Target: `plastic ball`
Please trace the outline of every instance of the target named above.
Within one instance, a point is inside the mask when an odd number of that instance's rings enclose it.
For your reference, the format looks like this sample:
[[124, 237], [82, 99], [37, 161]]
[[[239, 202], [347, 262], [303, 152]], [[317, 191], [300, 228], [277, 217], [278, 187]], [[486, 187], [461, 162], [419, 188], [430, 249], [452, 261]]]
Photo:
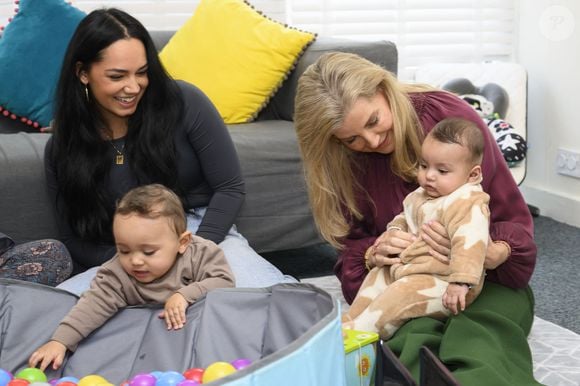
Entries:
[[130, 386], [155, 386], [157, 379], [155, 376], [147, 373], [141, 373], [143, 374], [138, 374], [133, 377], [130, 381]]
[[50, 383], [46, 382], [33, 382], [28, 385], [30, 386], [51, 386]]
[[185, 378], [181, 373], [174, 371], [166, 371], [168, 372], [163, 372], [163, 373], [157, 380], [156, 386], [175, 386], [184, 380], [185, 380]]
[[56, 385], [59, 386], [61, 383], [66, 382], [70, 382], [75, 384], [79, 383], [79, 379], [76, 377], [61, 377], [63, 378], [59, 378], [57, 382], [56, 380]]
[[160, 379], [158, 378], [164, 373], [160, 371], [153, 371], [149, 373], [151, 374], [149, 375], [153, 375], [156, 379]]
[[203, 368], [191, 368], [187, 370], [183, 373], [183, 374], [186, 379], [191, 380], [197, 381], [198, 383], [202, 383], [203, 376], [204, 370]]
[[16, 374], [14, 378], [27, 380], [27, 381], [31, 383], [36, 382], [47, 382], [47, 378], [43, 371], [37, 368], [25, 368], [20, 371]]
[[194, 380], [186, 379], [177, 384], [177, 386], [195, 386], [200, 385], [200, 383]]
[[109, 384], [111, 383], [101, 376], [92, 374], [82, 377], [77, 384], [77, 386], [104, 386], [111, 385]]
[[13, 375], [8, 371], [1, 369], [0, 370], [0, 386], [6, 386], [6, 385], [9, 381], [13, 379]]
[[79, 379], [76, 377], [61, 377], [63, 378], [59, 378], [56, 382], [56, 386], [70, 386], [68, 385], [61, 385], [61, 383], [63, 383], [68, 382], [74, 384], [72, 385], [77, 385], [75, 384], [79, 383]]
[[7, 386], [27, 386], [31, 383], [24, 379], [18, 379], [14, 378], [7, 383]]
[[77, 386], [77, 384], [76, 382], [68, 381], [59, 381], [59, 383], [57, 383], [57, 386]]
[[237, 370], [240, 370], [244, 368], [249, 366], [252, 362], [250, 359], [244, 358], [240, 358], [231, 362], [232, 366]]
[[[75, 377], [70, 376], [66, 376], [58, 379], [55, 385], [56, 386], [70, 386], [70, 384], [75, 385], [79, 382], [79, 379]], [[64, 384], [67, 383], [66, 385]]]
[[220, 378], [224, 377], [230, 374], [235, 372], [237, 370], [230, 363], [224, 362], [214, 362], [205, 369], [203, 376], [202, 383], [208, 383]]

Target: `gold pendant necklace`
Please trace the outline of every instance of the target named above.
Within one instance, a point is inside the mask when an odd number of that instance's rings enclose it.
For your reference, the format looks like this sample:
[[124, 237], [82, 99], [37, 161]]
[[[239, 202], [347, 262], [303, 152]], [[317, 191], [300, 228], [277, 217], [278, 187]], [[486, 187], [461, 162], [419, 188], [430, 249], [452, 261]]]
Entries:
[[123, 144], [120, 150], [117, 148], [113, 142], [113, 139], [109, 136], [107, 134], [108, 140], [108, 141], [117, 153], [115, 157], [115, 164], [120, 165], [124, 164], [124, 155], [123, 151], [124, 151], [125, 144]]

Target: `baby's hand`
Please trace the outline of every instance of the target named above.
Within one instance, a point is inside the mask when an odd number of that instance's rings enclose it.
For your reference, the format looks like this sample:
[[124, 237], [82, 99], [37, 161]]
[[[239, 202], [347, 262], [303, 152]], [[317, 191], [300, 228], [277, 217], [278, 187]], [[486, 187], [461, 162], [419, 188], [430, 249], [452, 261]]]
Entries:
[[52, 361], [53, 365], [51, 369], [56, 370], [62, 365], [66, 352], [66, 346], [59, 342], [55, 341], [50, 341], [39, 348], [30, 356], [29, 361], [29, 367], [34, 368], [40, 363], [40, 370], [44, 371]]
[[165, 304], [164, 311], [160, 313], [159, 317], [165, 319], [168, 331], [172, 329], [177, 330], [183, 328], [186, 321], [186, 317], [185, 312], [188, 306], [187, 300], [179, 293], [175, 293], [167, 300]]
[[[469, 286], [467, 284], [451, 283], [448, 286], [446, 291], [443, 295], [442, 301], [445, 308], [449, 309], [455, 316], [461, 311], [465, 311], [465, 301], [466, 295], [469, 290]], [[460, 308], [457, 307], [458, 303], [459, 303]]]

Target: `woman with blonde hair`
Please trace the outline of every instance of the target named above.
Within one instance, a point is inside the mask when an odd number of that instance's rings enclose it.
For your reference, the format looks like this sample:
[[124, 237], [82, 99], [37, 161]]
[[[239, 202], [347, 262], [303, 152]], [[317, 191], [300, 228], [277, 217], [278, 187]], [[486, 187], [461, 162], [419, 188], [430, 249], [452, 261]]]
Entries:
[[446, 322], [426, 317], [414, 319], [402, 327], [387, 343], [418, 380], [418, 351], [423, 344], [433, 349], [461, 383], [467, 385], [535, 385], [527, 337], [533, 320], [533, 294], [528, 285], [535, 265], [537, 249], [533, 237], [533, 222], [526, 204], [488, 128], [472, 108], [453, 94], [423, 85], [404, 84], [383, 68], [355, 54], [330, 53], [323, 55], [304, 72], [298, 84], [294, 117], [313, 214], [322, 237], [341, 251], [334, 270], [340, 281], [345, 299], [351, 303], [371, 267], [396, 264], [399, 260], [397, 255], [419, 236], [430, 246], [430, 255], [444, 262], [449, 262], [450, 240], [442, 225], [435, 221], [424, 225], [416, 235], [394, 229], [386, 230], [386, 226], [402, 209], [403, 198], [418, 186], [416, 178], [423, 138], [441, 120], [452, 116], [475, 122], [484, 135], [485, 147], [482, 165], [484, 191], [490, 195], [490, 238], [485, 259], [486, 279], [482, 294], [465, 312], [452, 317]]

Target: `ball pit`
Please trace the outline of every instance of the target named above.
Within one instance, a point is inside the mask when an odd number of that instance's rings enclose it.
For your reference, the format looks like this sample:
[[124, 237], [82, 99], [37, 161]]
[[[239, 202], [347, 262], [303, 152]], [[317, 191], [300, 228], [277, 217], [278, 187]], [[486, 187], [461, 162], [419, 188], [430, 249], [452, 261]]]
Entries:
[[[149, 373], [142, 373], [134, 375], [132, 378], [122, 383], [121, 386], [195, 386], [210, 382], [226, 376], [244, 368], [250, 365], [252, 361], [246, 358], [240, 358], [230, 362], [223, 362], [219, 361], [211, 364], [205, 369], [201, 368], [191, 368], [186, 370], [182, 373], [175, 371], [153, 371]], [[66, 376], [48, 381], [44, 372], [36, 368], [24, 368], [16, 373], [15, 377], [8, 371], [0, 369], [0, 386], [113, 386], [108, 380], [101, 376], [94, 374], [87, 375], [79, 379], [71, 376]]]

